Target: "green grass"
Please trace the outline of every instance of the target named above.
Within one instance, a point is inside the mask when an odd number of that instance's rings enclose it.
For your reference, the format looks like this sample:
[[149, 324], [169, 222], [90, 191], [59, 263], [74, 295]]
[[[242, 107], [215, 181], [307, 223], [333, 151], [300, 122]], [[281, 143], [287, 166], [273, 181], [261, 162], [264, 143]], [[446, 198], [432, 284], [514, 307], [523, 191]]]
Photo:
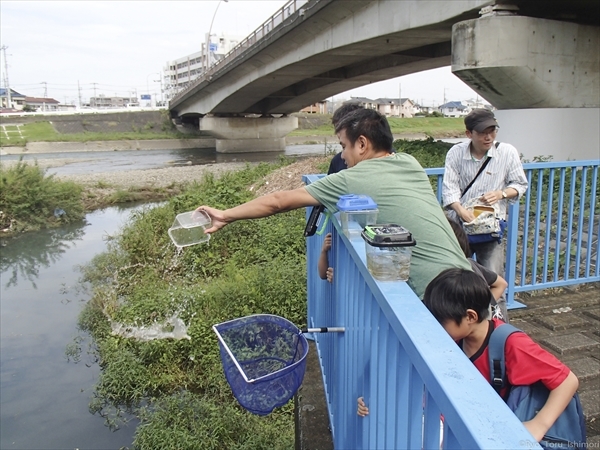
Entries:
[[[435, 137], [440, 135], [449, 134], [464, 134], [464, 122], [462, 118], [423, 117], [407, 118], [399, 118], [389, 117], [388, 121], [393, 134], [412, 133], [420, 133]], [[315, 128], [307, 129], [297, 129], [290, 133], [289, 136], [331, 136], [335, 135], [333, 125], [327, 124]]]
[[126, 132], [88, 132], [68, 134], [62, 134], [57, 132], [49, 122], [34, 122], [20, 126], [23, 137], [13, 132], [10, 133], [10, 139], [6, 139], [5, 133], [0, 133], [0, 146], [23, 146], [30, 142], [84, 142], [97, 141], [120, 140], [144, 140], [167, 139], [184, 139], [197, 138], [198, 136], [182, 134], [174, 131], [164, 131], [160, 133], [152, 131], [153, 127], [146, 126], [136, 131]]
[[0, 164], [0, 229], [9, 228], [13, 232], [37, 229], [82, 220], [84, 215], [84, 209], [81, 195], [82, 187], [73, 182], [61, 181], [47, 175], [37, 164], [26, 164], [21, 160], [15, 165], [7, 168]]
[[[80, 330], [91, 333], [102, 369], [89, 410], [101, 415], [112, 428], [119, 426], [126, 411], [140, 418], [133, 447], [141, 449], [233, 449], [246, 450], [288, 449], [294, 446], [294, 422], [291, 402], [266, 417], [253, 416], [238, 405], [224, 377], [216, 337], [210, 326], [223, 321], [256, 313], [270, 313], [285, 317], [300, 326], [305, 325], [306, 287], [305, 265], [304, 210], [298, 210], [259, 220], [236, 222], [212, 236], [210, 244], [188, 247], [178, 253], [169, 238], [167, 231], [177, 213], [191, 210], [203, 203], [225, 209], [253, 198], [247, 187], [290, 160], [283, 160], [278, 164], [263, 164], [224, 174], [217, 179], [211, 174], [162, 206], [136, 212], [118, 235], [110, 241], [108, 251], [96, 257], [84, 270], [84, 278], [94, 286], [94, 296], [85, 307], [79, 319]], [[162, 321], [176, 313], [189, 327], [190, 340], [165, 339], [143, 342], [112, 336], [109, 320], [130, 325], [150, 325], [154, 320]], [[82, 351], [75, 341], [66, 351], [69, 358], [77, 360]]]

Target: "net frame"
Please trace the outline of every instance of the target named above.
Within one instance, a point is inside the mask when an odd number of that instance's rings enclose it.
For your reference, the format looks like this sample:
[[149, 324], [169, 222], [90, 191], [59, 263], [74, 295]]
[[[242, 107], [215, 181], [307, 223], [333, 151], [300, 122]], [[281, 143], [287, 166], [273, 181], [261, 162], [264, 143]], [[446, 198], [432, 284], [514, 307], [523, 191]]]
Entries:
[[[225, 375], [235, 397], [243, 407], [254, 414], [263, 415], [269, 414], [276, 407], [282, 406], [290, 400], [301, 385], [306, 366], [306, 357], [308, 353], [308, 342], [300, 329], [294, 324], [286, 319], [279, 316], [268, 314], [257, 314], [223, 322], [212, 327], [218, 339], [221, 352], [221, 358]], [[258, 336], [263, 330], [269, 337], [274, 328], [279, 335], [271, 338], [292, 339], [287, 344], [291, 346], [285, 354], [287, 358], [284, 366], [276, 370], [256, 376], [248, 374], [243, 365], [260, 366], [264, 360], [276, 360], [278, 365], [284, 363], [275, 347], [272, 355], [262, 353], [266, 348], [261, 348], [258, 354], [251, 357], [246, 356], [240, 364], [236, 352], [243, 354], [244, 350], [253, 350], [249, 343], [244, 340], [245, 348], [241, 347], [232, 350], [228, 344], [226, 337], [253, 337], [259, 340], [264, 336]], [[266, 394], [280, 389], [284, 386], [283, 394], [278, 396]], [[259, 372], [265, 371], [261, 366]], [[234, 366], [236, 371], [231, 372]]]

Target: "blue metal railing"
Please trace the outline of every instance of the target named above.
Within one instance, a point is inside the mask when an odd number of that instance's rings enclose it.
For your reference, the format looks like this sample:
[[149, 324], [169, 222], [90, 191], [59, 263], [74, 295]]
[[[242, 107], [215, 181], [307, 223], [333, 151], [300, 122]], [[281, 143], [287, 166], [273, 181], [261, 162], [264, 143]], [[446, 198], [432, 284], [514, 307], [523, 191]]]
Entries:
[[[307, 238], [308, 322], [310, 326], [344, 326], [344, 334], [314, 334], [321, 365], [335, 449], [440, 449], [440, 416], [444, 416], [442, 448], [485, 449], [499, 449], [540, 448], [516, 417], [426, 309], [420, 300], [404, 282], [376, 282], [366, 268], [364, 243], [360, 238], [349, 240], [341, 233], [338, 219], [332, 218], [324, 231], [332, 233], [332, 248], [330, 252], [330, 264], [334, 269], [334, 280], [332, 284], [317, 278], [317, 263], [324, 235]], [[356, 411], [358, 396], [363, 396], [370, 409], [368, 418], [358, 418]], [[305, 182], [310, 183], [320, 176], [304, 176]]]
[[[600, 221], [600, 196], [598, 178], [599, 160], [528, 163], [523, 165], [529, 184], [529, 189], [520, 201], [509, 206], [508, 233], [506, 248], [506, 270], [505, 277], [508, 283], [507, 300], [509, 308], [524, 306], [514, 300], [515, 293], [570, 285], [600, 281], [600, 275], [598, 262]], [[437, 177], [437, 196], [441, 203], [441, 186], [444, 168], [426, 169], [428, 176]]]
[[509, 211], [509, 232], [507, 242], [506, 276], [508, 281], [507, 302], [513, 301], [515, 293], [584, 283], [600, 281], [600, 268], [598, 264], [600, 220], [598, 172], [599, 160], [585, 161], [553, 162], [523, 164], [530, 186], [520, 203], [511, 205]]

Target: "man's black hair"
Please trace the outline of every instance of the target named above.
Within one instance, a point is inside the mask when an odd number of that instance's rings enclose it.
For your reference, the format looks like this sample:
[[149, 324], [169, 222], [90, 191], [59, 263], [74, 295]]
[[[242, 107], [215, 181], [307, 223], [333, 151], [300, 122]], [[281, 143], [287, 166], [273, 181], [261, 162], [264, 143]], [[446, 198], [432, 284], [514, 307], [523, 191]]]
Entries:
[[440, 324], [444, 324], [447, 320], [453, 320], [459, 325], [463, 318], [467, 316], [467, 310], [471, 309], [478, 313], [478, 323], [487, 318], [491, 295], [490, 290], [484, 279], [472, 271], [454, 268], [443, 271], [428, 284], [424, 294], [424, 304]]
[[453, 231], [463, 252], [467, 258], [471, 257], [473, 253], [471, 249], [469, 244], [468, 237], [461, 224], [451, 218], [447, 218]]
[[336, 135], [345, 129], [346, 136], [352, 145], [357, 141], [360, 136], [363, 136], [369, 140], [376, 151], [382, 151], [392, 152], [393, 136], [387, 120], [384, 116], [374, 110], [361, 108], [346, 114], [335, 127]]
[[336, 127], [340, 120], [349, 113], [354, 111], [358, 109], [364, 109], [359, 103], [353, 103], [347, 102], [342, 104], [339, 108], [335, 110], [331, 120], [334, 127]]

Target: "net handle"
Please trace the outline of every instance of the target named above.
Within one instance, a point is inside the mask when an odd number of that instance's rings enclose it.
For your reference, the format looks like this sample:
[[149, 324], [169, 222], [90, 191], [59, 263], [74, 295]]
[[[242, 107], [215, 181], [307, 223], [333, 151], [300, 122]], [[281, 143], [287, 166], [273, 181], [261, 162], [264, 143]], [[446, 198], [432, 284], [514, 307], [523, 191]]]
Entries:
[[330, 332], [341, 333], [345, 332], [345, 327], [320, 327], [318, 328], [305, 328], [301, 329], [301, 333], [326, 333]]

